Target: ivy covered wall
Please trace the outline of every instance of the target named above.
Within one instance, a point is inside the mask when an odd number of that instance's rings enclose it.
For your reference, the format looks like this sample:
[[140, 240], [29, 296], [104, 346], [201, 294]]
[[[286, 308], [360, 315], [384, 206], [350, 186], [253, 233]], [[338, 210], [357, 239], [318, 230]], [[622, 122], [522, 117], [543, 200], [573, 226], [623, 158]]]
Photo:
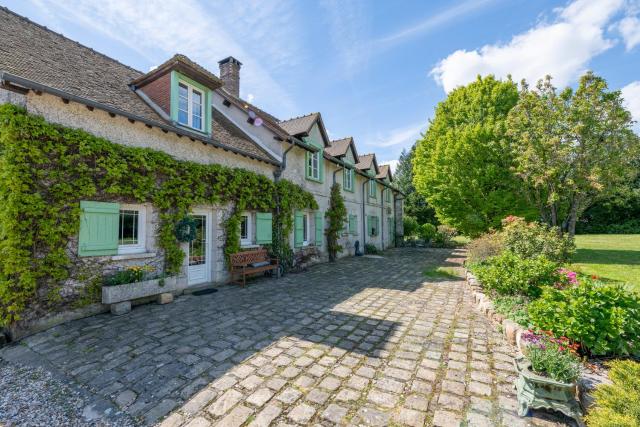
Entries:
[[[192, 206], [231, 204], [234, 210], [224, 224], [226, 234], [225, 255], [240, 251], [239, 225], [241, 212], [245, 210], [274, 211], [274, 251], [286, 249], [293, 209], [316, 209], [317, 205], [312, 195], [296, 185], [284, 180], [275, 183], [265, 176], [244, 169], [182, 161], [155, 150], [122, 146], [82, 131], [48, 123], [42, 117], [31, 115], [19, 107], [0, 104], [0, 325], [18, 320], [23, 312], [35, 303], [53, 309], [59, 300], [60, 283], [68, 279], [73, 270], [67, 248], [69, 240], [79, 232], [80, 200], [150, 203], [159, 211], [158, 245], [164, 254], [165, 270], [169, 274], [179, 272], [185, 255], [174, 235], [175, 224], [191, 211]], [[276, 199], [281, 207], [276, 211]]]

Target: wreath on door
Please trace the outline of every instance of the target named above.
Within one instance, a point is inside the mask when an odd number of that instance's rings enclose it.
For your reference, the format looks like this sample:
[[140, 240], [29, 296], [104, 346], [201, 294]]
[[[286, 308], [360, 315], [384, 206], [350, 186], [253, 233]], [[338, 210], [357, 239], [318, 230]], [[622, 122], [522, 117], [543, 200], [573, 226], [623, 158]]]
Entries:
[[197, 226], [196, 222], [193, 218], [189, 217], [185, 217], [177, 223], [175, 229], [175, 233], [176, 237], [179, 242], [190, 242], [196, 239], [196, 230]]

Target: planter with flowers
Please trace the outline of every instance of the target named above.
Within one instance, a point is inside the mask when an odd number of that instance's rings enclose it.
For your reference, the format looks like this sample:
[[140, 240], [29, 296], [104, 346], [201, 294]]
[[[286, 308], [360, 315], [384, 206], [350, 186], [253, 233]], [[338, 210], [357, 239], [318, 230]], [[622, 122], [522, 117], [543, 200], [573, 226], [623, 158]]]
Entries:
[[576, 355], [577, 345], [570, 342], [566, 337], [556, 338], [550, 335], [538, 334], [528, 331], [522, 334], [525, 356], [515, 359], [515, 366], [519, 376], [515, 385], [519, 405], [518, 412], [519, 416], [525, 416], [531, 408], [537, 409], [542, 408], [559, 411], [581, 423], [582, 409], [576, 398], [577, 394], [577, 380], [580, 375], [580, 361]]
[[151, 275], [152, 268], [145, 266], [132, 266], [106, 277], [102, 289], [102, 303], [111, 305], [111, 312], [118, 315], [128, 313], [131, 309], [131, 300], [158, 295], [162, 297], [158, 299], [158, 303], [165, 303], [170, 302], [173, 298], [172, 292], [181, 290], [184, 286], [183, 280], [178, 276]]

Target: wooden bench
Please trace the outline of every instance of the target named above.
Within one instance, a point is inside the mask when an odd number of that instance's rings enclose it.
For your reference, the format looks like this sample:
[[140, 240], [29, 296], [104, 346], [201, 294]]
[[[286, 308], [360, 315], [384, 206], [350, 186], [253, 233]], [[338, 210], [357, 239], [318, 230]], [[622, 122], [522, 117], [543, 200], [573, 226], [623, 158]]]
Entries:
[[[230, 264], [231, 282], [240, 284], [244, 287], [246, 284], [246, 279], [247, 275], [268, 271], [272, 271], [278, 275], [279, 273], [279, 265], [278, 258], [270, 258], [266, 249], [258, 249], [236, 253], [230, 256]], [[255, 265], [257, 264], [264, 264], [262, 265]]]

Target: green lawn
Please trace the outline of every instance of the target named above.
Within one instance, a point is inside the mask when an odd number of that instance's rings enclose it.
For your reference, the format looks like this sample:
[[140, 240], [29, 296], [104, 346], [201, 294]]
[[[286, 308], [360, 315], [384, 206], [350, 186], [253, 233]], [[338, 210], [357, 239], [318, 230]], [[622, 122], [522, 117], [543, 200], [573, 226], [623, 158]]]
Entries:
[[576, 235], [576, 243], [577, 249], [572, 266], [575, 270], [585, 274], [596, 275], [605, 280], [627, 283], [631, 288], [640, 293], [640, 235]]

